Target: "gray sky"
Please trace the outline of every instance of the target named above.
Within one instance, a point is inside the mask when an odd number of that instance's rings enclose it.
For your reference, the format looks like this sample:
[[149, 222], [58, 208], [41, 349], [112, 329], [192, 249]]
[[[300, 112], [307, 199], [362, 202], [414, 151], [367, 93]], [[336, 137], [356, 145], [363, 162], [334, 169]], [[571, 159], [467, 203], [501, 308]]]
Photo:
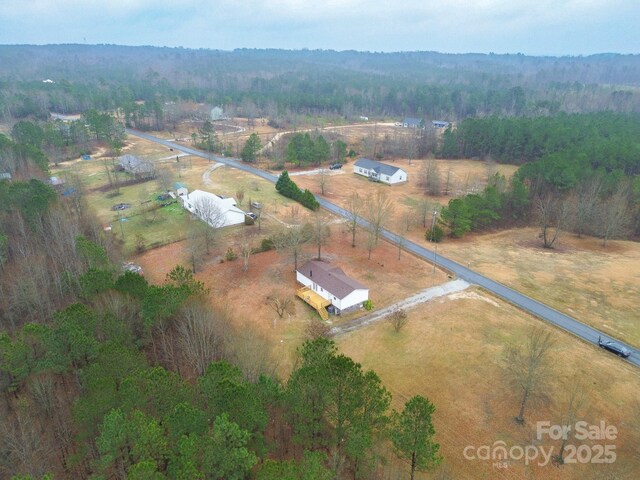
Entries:
[[319, 49], [382, 51], [426, 50], [456, 53], [474, 52], [519, 53], [534, 55], [584, 55], [607, 52], [640, 53], [640, 37], [637, 24], [640, 14], [640, 0], [312, 0], [0, 0], [0, 44], [103, 43], [126, 45], [148, 45], [229, 50], [244, 47], [252, 48]]

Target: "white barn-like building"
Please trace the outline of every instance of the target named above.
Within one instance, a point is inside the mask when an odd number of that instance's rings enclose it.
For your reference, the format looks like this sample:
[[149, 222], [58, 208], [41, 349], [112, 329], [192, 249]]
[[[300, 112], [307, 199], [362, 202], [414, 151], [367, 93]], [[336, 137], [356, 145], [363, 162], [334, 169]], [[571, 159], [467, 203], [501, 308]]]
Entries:
[[407, 182], [408, 180], [408, 176], [407, 172], [400, 168], [369, 159], [365, 158], [359, 158], [354, 164], [354, 173], [360, 175], [367, 177], [371, 180], [385, 183], [390, 185]]
[[212, 193], [200, 190], [195, 190], [180, 197], [184, 208], [204, 221], [214, 228], [219, 228], [234, 225], [243, 224], [245, 221], [245, 212], [237, 207], [236, 201], [231, 197], [221, 197]]
[[324, 262], [316, 260], [311, 260], [297, 269], [296, 274], [297, 281], [330, 302], [337, 315], [348, 311], [360, 309], [369, 296], [369, 289], [357, 281], [347, 276], [344, 271], [340, 268]]

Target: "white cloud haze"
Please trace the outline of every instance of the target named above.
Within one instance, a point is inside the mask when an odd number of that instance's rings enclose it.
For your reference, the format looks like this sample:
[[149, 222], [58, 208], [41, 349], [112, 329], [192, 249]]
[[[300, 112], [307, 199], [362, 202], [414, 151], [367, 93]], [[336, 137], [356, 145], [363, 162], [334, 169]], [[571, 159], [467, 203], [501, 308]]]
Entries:
[[636, 0], [408, 0], [401, 1], [327, 0], [323, 2], [302, 0], [3, 0], [0, 4], [0, 44], [107, 43], [129, 45], [181, 46], [191, 48], [231, 49], [244, 47], [253, 48], [323, 49], [384, 51], [431, 50], [446, 52], [470, 52], [523, 53], [537, 55], [584, 55], [603, 52], [640, 53], [640, 40], [635, 23], [640, 16], [640, 2]]

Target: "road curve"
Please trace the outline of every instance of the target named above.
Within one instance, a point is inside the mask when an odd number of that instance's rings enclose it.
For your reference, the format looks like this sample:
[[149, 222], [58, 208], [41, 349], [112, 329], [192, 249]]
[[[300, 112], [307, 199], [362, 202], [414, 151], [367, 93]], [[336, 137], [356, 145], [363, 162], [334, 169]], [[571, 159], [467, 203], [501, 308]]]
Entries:
[[[590, 343], [597, 345], [599, 336], [604, 340], [612, 339], [610, 336], [515, 290], [488, 278], [458, 263], [406, 239], [401, 238], [388, 230], [383, 230], [380, 236], [395, 244], [402, 244], [404, 249], [428, 261], [436, 261], [437, 265], [449, 271], [458, 277], [472, 284], [476, 284], [500, 298], [539, 318], [544, 320]], [[184, 146], [136, 130], [126, 129], [127, 134], [155, 142], [180, 151], [213, 161], [219, 162], [255, 175], [273, 183], [277, 181], [276, 176], [251, 166], [234, 158], [221, 157]], [[322, 198], [316, 198], [322, 207], [345, 218], [349, 218], [349, 213], [344, 209]], [[640, 350], [615, 339], [619, 343], [626, 346], [632, 353], [626, 360], [633, 365], [640, 367]], [[368, 224], [363, 218], [358, 218], [358, 224], [365, 228]]]

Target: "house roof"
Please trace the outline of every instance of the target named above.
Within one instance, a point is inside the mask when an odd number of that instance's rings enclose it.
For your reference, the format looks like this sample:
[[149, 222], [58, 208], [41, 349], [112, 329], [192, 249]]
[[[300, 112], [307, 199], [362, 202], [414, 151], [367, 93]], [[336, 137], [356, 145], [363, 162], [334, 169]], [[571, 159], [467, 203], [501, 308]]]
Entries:
[[119, 164], [128, 171], [135, 173], [148, 173], [153, 170], [153, 166], [151, 162], [141, 160], [139, 158], [129, 154], [125, 154], [119, 158]]
[[297, 271], [317, 284], [337, 298], [342, 299], [354, 291], [360, 289], [366, 289], [368, 288], [355, 280], [347, 276], [341, 268], [321, 261], [312, 260], [299, 267]]
[[401, 168], [382, 163], [377, 161], [366, 158], [360, 158], [355, 162], [355, 166], [363, 168], [370, 170], [374, 170], [376, 173], [391, 176], [397, 172], [402, 170]]
[[403, 122], [403, 124], [414, 127], [418, 127], [422, 125], [423, 124], [423, 120], [419, 118], [406, 117]]
[[197, 212], [199, 203], [202, 202], [211, 201], [220, 211], [220, 212], [225, 218], [223, 226], [231, 225], [237, 223], [237, 213], [241, 216], [242, 221], [244, 221], [245, 212], [236, 206], [236, 201], [231, 197], [227, 197], [223, 198], [210, 192], [199, 190], [194, 190], [186, 195], [185, 201], [193, 205], [191, 210]]

